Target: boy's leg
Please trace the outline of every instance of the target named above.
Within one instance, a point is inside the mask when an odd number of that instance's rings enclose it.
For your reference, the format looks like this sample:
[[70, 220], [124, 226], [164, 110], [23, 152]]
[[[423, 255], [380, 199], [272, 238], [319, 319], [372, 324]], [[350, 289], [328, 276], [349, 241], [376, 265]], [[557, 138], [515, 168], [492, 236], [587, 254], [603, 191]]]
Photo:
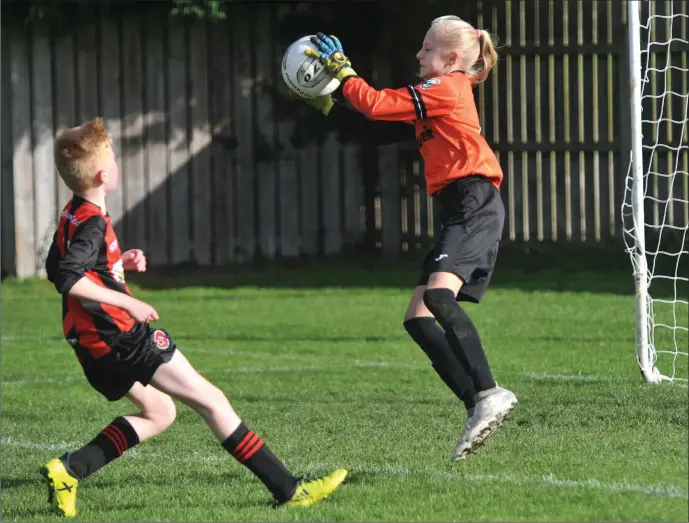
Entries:
[[178, 349], [169, 362], [160, 365], [149, 382], [155, 387], [190, 406], [202, 416], [224, 448], [236, 459], [254, 473], [271, 492], [278, 502], [295, 505], [309, 505], [326, 497], [344, 480], [347, 471], [339, 470], [326, 477], [302, 484], [270, 450], [261, 438], [243, 423], [233, 409], [223, 392], [200, 375]]
[[134, 405], [141, 409], [139, 413], [119, 417], [106, 427], [89, 443], [77, 451], [67, 454], [62, 458], [68, 470], [72, 472], [77, 479], [84, 479], [124, 453], [128, 449], [162, 432], [174, 422], [176, 415], [176, 411], [174, 403], [170, 397], [162, 392], [152, 387], [145, 387], [139, 383], [135, 383], [126, 396]]
[[170, 396], [152, 386], [144, 386], [137, 381], [126, 396], [134, 405], [140, 409], [139, 414], [125, 416], [139, 436], [139, 441], [142, 442], [159, 434], [172, 425], [176, 418], [176, 409], [175, 404]]
[[76, 492], [79, 480], [84, 479], [120, 456], [131, 447], [162, 432], [174, 421], [176, 413], [174, 403], [170, 397], [152, 387], [146, 387], [136, 382], [125, 396], [141, 410], [138, 414], [127, 415], [117, 418], [88, 443], [76, 451], [52, 460], [43, 468], [42, 472], [49, 486], [49, 500], [58, 512], [67, 516], [74, 516], [76, 512]]

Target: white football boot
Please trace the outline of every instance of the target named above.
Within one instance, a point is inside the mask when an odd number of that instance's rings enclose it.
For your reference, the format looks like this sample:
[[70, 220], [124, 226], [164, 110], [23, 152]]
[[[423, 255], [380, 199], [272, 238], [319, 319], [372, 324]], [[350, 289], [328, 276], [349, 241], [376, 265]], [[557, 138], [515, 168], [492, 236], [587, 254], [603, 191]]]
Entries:
[[473, 415], [468, 417], [464, 427], [463, 435], [453, 452], [453, 460], [464, 459], [478, 448], [503, 422], [518, 402], [516, 396], [510, 391], [496, 385], [495, 388], [477, 393]]

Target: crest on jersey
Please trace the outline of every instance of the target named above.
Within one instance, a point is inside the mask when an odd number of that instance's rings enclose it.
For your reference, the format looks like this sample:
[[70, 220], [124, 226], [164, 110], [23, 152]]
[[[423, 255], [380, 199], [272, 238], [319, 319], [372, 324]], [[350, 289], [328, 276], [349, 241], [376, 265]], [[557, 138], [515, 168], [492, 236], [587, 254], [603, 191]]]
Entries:
[[112, 265], [111, 273], [113, 277], [117, 282], [124, 283], [125, 281], [123, 263], [122, 258], [116, 262]]
[[435, 78], [431, 78], [426, 81], [420, 86], [421, 90], [424, 90], [429, 88], [434, 85], [438, 84], [441, 82], [439, 80]]
[[159, 349], [164, 350], [170, 347], [170, 339], [168, 335], [164, 331], [160, 330], [155, 330], [153, 334], [153, 338], [156, 345]]

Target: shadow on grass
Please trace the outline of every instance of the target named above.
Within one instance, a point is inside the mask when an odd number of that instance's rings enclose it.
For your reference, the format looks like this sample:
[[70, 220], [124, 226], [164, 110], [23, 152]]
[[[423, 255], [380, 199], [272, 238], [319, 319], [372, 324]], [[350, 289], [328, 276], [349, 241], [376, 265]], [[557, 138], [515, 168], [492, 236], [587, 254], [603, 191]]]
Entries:
[[[173, 290], [196, 287], [215, 289], [235, 289], [245, 287], [290, 290], [295, 292], [282, 296], [301, 297], [300, 291], [330, 288], [360, 289], [364, 291], [372, 289], [396, 289], [411, 292], [416, 285], [424, 257], [424, 253], [416, 253], [390, 260], [368, 251], [359, 253], [322, 258], [306, 258], [260, 261], [249, 264], [212, 267], [180, 266], [164, 268], [152, 267], [145, 274], [127, 273], [128, 283], [142, 290]], [[629, 258], [620, 242], [605, 245], [573, 243], [557, 243], [530, 245], [519, 245], [509, 242], [501, 248], [488, 292], [498, 289], [513, 289], [536, 293], [542, 291], [629, 295], [635, 295], [634, 279]], [[689, 298], [689, 284], [671, 279], [652, 279], [651, 292], [654, 297], [676, 297], [685, 300]], [[689, 256], [664, 260], [666, 266], [655, 266], [655, 274], [670, 276], [689, 274]], [[194, 296], [176, 295], [175, 300], [249, 300], [261, 297], [222, 295]], [[49, 283], [36, 280], [29, 280], [23, 284], [50, 287]], [[9, 297], [22, 299], [20, 293], [11, 292]]]
[[[254, 263], [250, 265], [241, 265], [206, 268], [182, 267], [149, 270], [146, 274], [129, 274], [129, 281], [146, 290], [174, 289], [195, 286], [226, 288], [251, 287], [281, 289], [313, 289], [333, 287], [370, 289], [381, 288], [395, 288], [412, 290], [416, 285], [425, 253], [416, 253], [393, 260], [387, 260], [369, 252], [360, 254], [317, 259], [296, 259]], [[512, 288], [528, 291], [564, 291], [597, 293], [634, 294], [634, 282], [628, 256], [619, 243], [607, 246], [563, 243], [520, 246], [508, 242], [500, 251], [489, 289]]]

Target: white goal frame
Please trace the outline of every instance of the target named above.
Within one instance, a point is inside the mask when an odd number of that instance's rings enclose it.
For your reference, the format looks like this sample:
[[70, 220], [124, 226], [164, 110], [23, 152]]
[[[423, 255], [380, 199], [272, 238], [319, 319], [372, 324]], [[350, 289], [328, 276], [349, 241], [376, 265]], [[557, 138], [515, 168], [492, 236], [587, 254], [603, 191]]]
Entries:
[[[686, 383], [688, 377], [676, 375], [674, 361], [670, 372], [665, 369], [658, 369], [656, 365], [657, 351], [654, 345], [654, 325], [653, 300], [649, 293], [649, 286], [653, 276], [649, 271], [648, 256], [657, 256], [659, 251], [651, 252], [647, 251], [645, 206], [649, 181], [644, 166], [644, 147], [642, 131], [643, 120], [642, 115], [643, 90], [645, 82], [649, 82], [647, 64], [642, 63], [641, 30], [649, 27], [641, 25], [640, 10], [641, 2], [626, 1], [629, 76], [631, 100], [631, 146], [630, 161], [622, 209], [623, 229], [625, 219], [631, 218], [630, 228], [623, 231], [625, 242], [633, 265], [634, 275], [636, 310], [636, 349], [638, 364], [643, 377], [647, 382], [677, 381]], [[684, 175], [689, 176], [679, 166], [683, 140], [681, 136], [673, 178]], [[679, 267], [679, 257], [686, 255], [688, 237], [685, 224], [683, 236], [683, 244], [677, 254]], [[689, 289], [689, 275], [675, 273], [675, 286], [686, 283]], [[688, 348], [679, 347], [675, 338], [674, 356], [687, 357]], [[672, 328], [683, 332], [688, 330], [683, 324], [689, 320], [675, 317], [676, 324]], [[686, 122], [682, 126], [682, 133], [686, 133], [689, 126]], [[689, 106], [689, 94], [684, 105]], [[678, 16], [687, 17], [686, 13]]]
[[627, 12], [631, 93], [631, 133], [632, 139], [631, 148], [632, 212], [634, 227], [635, 250], [632, 252], [636, 295], [636, 347], [639, 366], [643, 376], [648, 381], [657, 381], [654, 377], [654, 361], [649, 347], [648, 332], [649, 325], [647, 264], [645, 248], [645, 231], [643, 151], [642, 143], [641, 56], [639, 5], [632, 1], [627, 1]]

